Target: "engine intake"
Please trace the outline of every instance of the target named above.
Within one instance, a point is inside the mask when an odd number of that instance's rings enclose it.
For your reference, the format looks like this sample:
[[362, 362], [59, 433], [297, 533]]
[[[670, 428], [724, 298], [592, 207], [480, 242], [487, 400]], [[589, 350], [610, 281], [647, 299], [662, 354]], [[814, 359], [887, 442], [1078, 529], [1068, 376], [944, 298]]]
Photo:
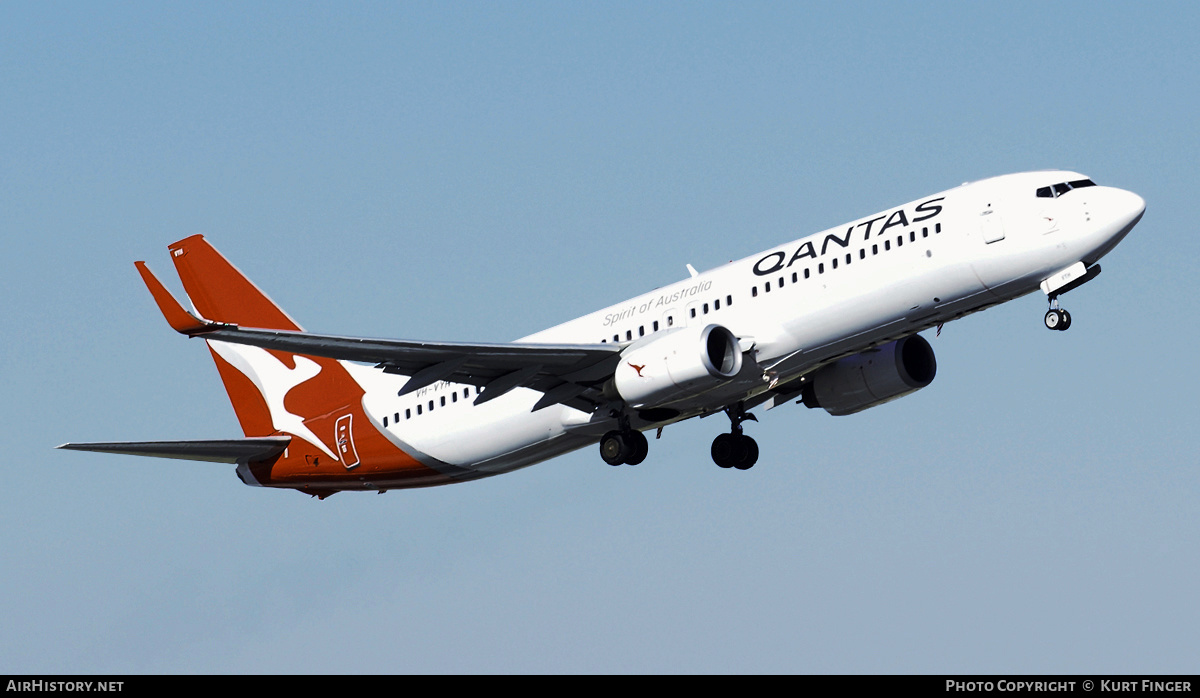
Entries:
[[810, 408], [821, 407], [834, 416], [850, 415], [912, 393], [930, 384], [936, 375], [936, 362], [933, 350], [927, 341], [919, 335], [913, 335], [867, 351], [845, 358], [821, 368], [812, 375], [803, 392], [803, 403]]
[[726, 382], [738, 374], [742, 366], [742, 355], [737, 338], [725, 327], [714, 324], [701, 327], [680, 328], [649, 337], [626, 348], [614, 375], [614, 387], [622, 399], [633, 408], [649, 408], [701, 394]]

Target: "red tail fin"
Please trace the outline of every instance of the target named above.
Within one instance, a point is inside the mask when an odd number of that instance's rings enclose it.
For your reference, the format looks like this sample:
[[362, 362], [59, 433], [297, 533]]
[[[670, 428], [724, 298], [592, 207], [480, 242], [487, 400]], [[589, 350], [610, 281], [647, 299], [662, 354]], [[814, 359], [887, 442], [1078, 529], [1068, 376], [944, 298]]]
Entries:
[[[214, 340], [207, 343], [243, 430], [247, 436], [264, 436], [284, 431], [320, 443], [304, 425], [307, 420], [325, 414], [334, 406], [358, 403], [363, 391], [334, 360], [311, 357], [298, 358], [292, 354], [230, 344]], [[228, 260], [200, 235], [194, 235], [168, 246], [187, 294], [201, 317], [207, 320], [254, 328], [301, 331], [300, 326]], [[314, 391], [311, 386], [300, 387], [303, 382], [322, 387]]]
[[262, 291], [200, 235], [193, 235], [169, 246], [173, 260], [186, 292], [201, 316], [209, 320], [254, 328], [301, 331], [300, 327]]
[[[364, 389], [344, 365], [333, 359], [300, 355], [210, 339], [208, 345], [246, 437], [288, 435], [293, 437], [278, 459], [258, 464], [251, 474], [257, 482], [281, 486], [310, 486], [321, 482], [344, 483], [351, 468], [357, 473], [386, 473], [389, 480], [445, 481], [445, 476], [426, 467], [392, 443], [374, 424], [363, 408]], [[209, 321], [267, 330], [302, 331], [300, 326], [201, 236], [195, 235], [168, 246], [186, 291], [201, 319], [183, 309], [142, 262], [136, 266], [171, 327], [180, 333], [202, 335]]]

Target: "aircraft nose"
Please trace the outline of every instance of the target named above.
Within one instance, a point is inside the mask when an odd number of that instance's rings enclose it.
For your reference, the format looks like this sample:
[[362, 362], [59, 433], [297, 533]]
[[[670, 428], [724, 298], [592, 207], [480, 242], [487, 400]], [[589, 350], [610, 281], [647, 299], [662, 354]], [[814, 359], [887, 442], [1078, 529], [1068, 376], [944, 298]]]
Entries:
[[1098, 188], [1097, 194], [1102, 194], [1099, 200], [1093, 200], [1089, 217], [1094, 227], [1086, 235], [1090, 245], [1094, 245], [1093, 251], [1085, 261], [1093, 263], [1113, 249], [1117, 244], [1127, 236], [1144, 214], [1146, 206], [1145, 200], [1135, 193], [1120, 189], [1107, 187], [1102, 189]]
[[1144, 199], [1135, 193], [1124, 190], [1116, 189], [1111, 204], [1114, 217], [1123, 227], [1127, 227], [1139, 220], [1145, 212], [1146, 204]]

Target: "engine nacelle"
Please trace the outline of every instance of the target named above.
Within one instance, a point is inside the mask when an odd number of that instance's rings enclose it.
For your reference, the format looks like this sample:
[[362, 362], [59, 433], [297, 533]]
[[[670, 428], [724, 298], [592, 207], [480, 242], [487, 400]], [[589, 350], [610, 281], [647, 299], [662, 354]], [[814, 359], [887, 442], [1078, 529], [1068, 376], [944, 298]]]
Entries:
[[936, 375], [936, 362], [933, 350], [927, 341], [918, 335], [913, 335], [868, 351], [845, 358], [821, 368], [810, 377], [803, 393], [803, 403], [810, 408], [821, 407], [834, 416], [849, 415], [909, 394], [930, 384]]
[[627, 404], [635, 408], [653, 407], [705, 392], [724, 383], [738, 374], [742, 366], [742, 355], [738, 340], [727, 328], [713, 324], [702, 327], [681, 328], [650, 337], [627, 348], [623, 353], [613, 379], [615, 389]]

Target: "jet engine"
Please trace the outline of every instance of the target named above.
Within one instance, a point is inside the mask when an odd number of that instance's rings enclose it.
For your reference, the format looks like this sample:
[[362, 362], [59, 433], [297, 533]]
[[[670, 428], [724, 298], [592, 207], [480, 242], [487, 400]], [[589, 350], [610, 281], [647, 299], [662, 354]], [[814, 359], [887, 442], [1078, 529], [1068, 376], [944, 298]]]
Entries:
[[620, 363], [614, 373], [613, 384], [620, 397], [630, 406], [636, 408], [652, 407], [703, 393], [724, 383], [738, 374], [742, 366], [742, 355], [737, 338], [726, 327], [712, 324], [707, 326], [681, 328], [648, 337], [630, 346], [623, 352]]
[[933, 350], [927, 341], [918, 335], [913, 335], [828, 364], [809, 376], [802, 395], [804, 404], [811, 408], [821, 407], [832, 415], [839, 416], [853, 414], [909, 394], [930, 384], [936, 375], [936, 362]]

